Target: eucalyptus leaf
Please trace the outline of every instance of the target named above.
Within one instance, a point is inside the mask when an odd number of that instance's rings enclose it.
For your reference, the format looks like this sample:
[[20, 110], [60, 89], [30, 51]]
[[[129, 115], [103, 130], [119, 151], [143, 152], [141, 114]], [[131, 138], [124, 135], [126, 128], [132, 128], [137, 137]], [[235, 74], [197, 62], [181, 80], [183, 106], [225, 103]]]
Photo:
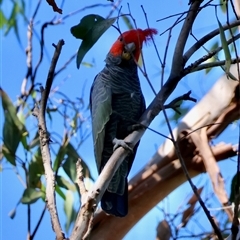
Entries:
[[224, 51], [225, 59], [225, 71], [227, 76], [229, 76], [231, 63], [231, 56], [230, 52], [226, 38], [224, 30], [220, 22], [217, 17], [218, 25], [219, 25], [220, 37], [222, 45]]
[[58, 185], [56, 185], [55, 188], [56, 191], [61, 198], [65, 201], [66, 199], [66, 197], [64, 193]]
[[29, 166], [29, 186], [33, 188], [41, 188], [41, 176], [44, 175], [44, 169], [41, 155], [40, 150], [40, 148], [39, 147], [34, 155], [33, 159], [30, 161]]
[[36, 190], [33, 188], [28, 188], [24, 191], [21, 201], [24, 204], [31, 204], [35, 203], [38, 199], [42, 198], [45, 194], [41, 191]]
[[66, 188], [64, 189], [70, 190], [74, 192], [76, 191], [76, 188], [75, 184], [70, 183], [70, 182], [63, 177], [61, 176], [56, 176], [56, 181], [59, 187]]
[[25, 126], [24, 125], [19, 119], [17, 115], [16, 110], [10, 99], [6, 93], [0, 87], [0, 94], [2, 101], [2, 105], [4, 112], [4, 116], [3, 135], [4, 149], [3, 153], [5, 153], [4, 155], [9, 162], [14, 165], [16, 164], [15, 161], [15, 153], [18, 147], [20, 141], [21, 141], [25, 149], [27, 146], [27, 142], [26, 137], [28, 133]]
[[14, 218], [16, 215], [16, 208], [15, 208], [9, 212], [8, 215], [11, 219], [15, 219]]
[[68, 232], [71, 225], [73, 221], [74, 204], [74, 199], [73, 195], [71, 191], [67, 191], [66, 194], [66, 199], [64, 203], [64, 211], [66, 215], [66, 219], [65, 228], [66, 232]]
[[82, 61], [85, 55], [92, 47], [107, 29], [115, 22], [116, 18], [113, 18], [105, 19], [99, 15], [91, 14], [82, 18], [82, 19], [78, 25], [72, 27], [71, 30], [72, 35], [77, 38], [82, 40], [82, 42], [78, 50], [77, 57], [77, 68], [79, 68]]

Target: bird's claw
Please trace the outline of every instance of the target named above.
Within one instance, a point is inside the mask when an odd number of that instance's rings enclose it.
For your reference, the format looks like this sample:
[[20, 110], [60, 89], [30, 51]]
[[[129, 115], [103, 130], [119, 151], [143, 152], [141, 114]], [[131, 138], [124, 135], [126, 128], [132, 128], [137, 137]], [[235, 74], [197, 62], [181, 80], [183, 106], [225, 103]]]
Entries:
[[132, 153], [133, 153], [133, 149], [130, 147], [129, 146], [125, 141], [120, 139], [114, 138], [113, 140], [114, 148], [113, 146], [113, 151], [115, 151], [118, 147], [122, 147], [126, 150], [128, 150]]

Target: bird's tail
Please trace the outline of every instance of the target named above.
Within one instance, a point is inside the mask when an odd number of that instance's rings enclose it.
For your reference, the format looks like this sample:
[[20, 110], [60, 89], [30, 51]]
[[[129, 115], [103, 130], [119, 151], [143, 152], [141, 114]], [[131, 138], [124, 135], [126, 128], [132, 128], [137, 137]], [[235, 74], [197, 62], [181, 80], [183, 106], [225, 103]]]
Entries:
[[110, 192], [107, 189], [105, 192], [101, 200], [101, 206], [104, 211], [108, 214], [114, 215], [118, 217], [123, 217], [127, 215], [128, 211], [128, 183], [126, 178], [124, 193], [121, 195], [120, 195], [116, 193]]

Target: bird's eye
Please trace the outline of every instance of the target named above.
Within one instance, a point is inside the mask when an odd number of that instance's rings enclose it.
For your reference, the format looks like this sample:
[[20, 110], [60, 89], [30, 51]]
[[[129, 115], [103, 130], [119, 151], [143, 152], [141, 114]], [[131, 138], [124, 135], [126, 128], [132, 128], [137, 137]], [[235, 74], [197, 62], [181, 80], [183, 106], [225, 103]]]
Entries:
[[121, 38], [120, 36], [119, 41], [122, 42], [123, 40], [122, 36]]

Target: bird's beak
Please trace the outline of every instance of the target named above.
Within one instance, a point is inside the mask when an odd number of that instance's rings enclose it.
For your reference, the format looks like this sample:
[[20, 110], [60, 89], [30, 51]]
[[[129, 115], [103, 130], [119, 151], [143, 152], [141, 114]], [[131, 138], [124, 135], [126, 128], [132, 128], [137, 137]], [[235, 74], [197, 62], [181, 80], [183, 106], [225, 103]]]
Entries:
[[131, 57], [131, 55], [136, 48], [135, 44], [136, 43], [132, 42], [130, 43], [129, 43], [124, 46], [124, 50], [122, 54], [122, 58], [126, 60], [129, 60]]
[[130, 53], [134, 51], [136, 47], [134, 42], [132, 42], [127, 44], [126, 44], [124, 48], [125, 50], [126, 51]]

